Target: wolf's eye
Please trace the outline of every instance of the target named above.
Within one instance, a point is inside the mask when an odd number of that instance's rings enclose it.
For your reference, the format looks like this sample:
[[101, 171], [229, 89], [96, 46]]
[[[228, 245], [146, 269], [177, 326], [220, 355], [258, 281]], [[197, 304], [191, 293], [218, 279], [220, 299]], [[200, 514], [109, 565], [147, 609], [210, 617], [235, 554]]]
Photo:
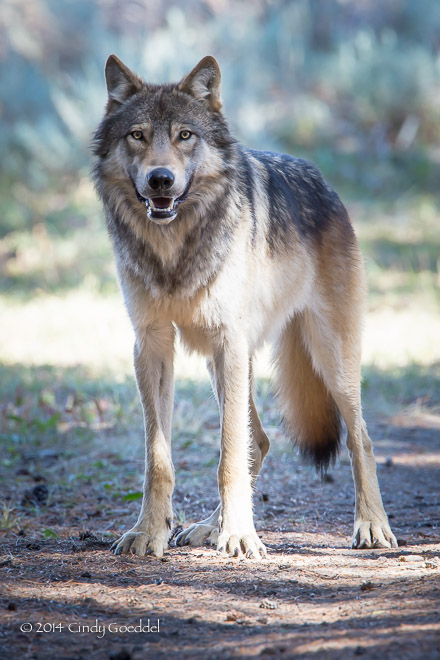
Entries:
[[131, 132], [131, 136], [136, 140], [141, 140], [143, 137], [143, 135], [141, 131], [140, 130], [136, 130]]
[[192, 133], [188, 130], [182, 130], [181, 132], [180, 130], [179, 136], [181, 140], [187, 140], [191, 137]]

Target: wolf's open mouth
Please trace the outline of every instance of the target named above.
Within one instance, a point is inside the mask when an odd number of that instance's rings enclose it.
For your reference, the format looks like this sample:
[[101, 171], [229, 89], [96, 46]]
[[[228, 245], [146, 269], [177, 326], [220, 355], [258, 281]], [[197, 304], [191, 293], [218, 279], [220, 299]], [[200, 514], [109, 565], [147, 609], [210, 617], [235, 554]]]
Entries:
[[192, 181], [192, 177], [191, 177], [183, 193], [178, 198], [170, 197], [164, 197], [160, 196], [148, 198], [145, 197], [140, 194], [135, 184], [133, 184], [134, 186], [137, 198], [141, 203], [145, 204], [148, 218], [154, 221], [158, 224], [167, 224], [173, 220], [177, 215], [177, 208], [180, 203], [186, 200]]

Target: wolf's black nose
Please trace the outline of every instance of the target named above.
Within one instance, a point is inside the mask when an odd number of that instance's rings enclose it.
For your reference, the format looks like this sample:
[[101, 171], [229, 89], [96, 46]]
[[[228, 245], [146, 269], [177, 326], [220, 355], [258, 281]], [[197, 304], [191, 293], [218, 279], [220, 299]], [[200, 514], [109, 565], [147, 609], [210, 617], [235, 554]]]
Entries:
[[171, 171], [165, 168], [156, 168], [150, 172], [147, 178], [148, 183], [151, 189], [156, 190], [160, 189], [165, 190], [170, 189], [174, 182], [174, 176]]

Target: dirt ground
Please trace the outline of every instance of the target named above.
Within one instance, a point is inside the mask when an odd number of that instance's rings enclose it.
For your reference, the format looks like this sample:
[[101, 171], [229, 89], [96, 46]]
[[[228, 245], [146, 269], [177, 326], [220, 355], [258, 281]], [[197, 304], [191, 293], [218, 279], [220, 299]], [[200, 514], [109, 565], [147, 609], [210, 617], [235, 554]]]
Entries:
[[[103, 500], [102, 487], [85, 484], [66, 509], [61, 500], [46, 501], [45, 478], [28, 467], [25, 456], [16, 474], [10, 497], [20, 501], [21, 528], [2, 533], [0, 551], [1, 599], [0, 658], [92, 660], [96, 659], [137, 660], [144, 658], [300, 658], [335, 659], [356, 657], [418, 660], [440, 658], [440, 607], [439, 462], [440, 431], [437, 417], [420, 421], [398, 419], [391, 423], [369, 421], [384, 502], [399, 543], [398, 550], [349, 550], [352, 521], [353, 486], [346, 453], [323, 481], [312, 469], [303, 466], [281, 438], [273, 444], [257, 486], [255, 497], [255, 525], [268, 549], [268, 559], [258, 563], [243, 559], [224, 559], [211, 548], [176, 548], [172, 542], [163, 559], [114, 556], [109, 552], [110, 540], [132, 524], [140, 502], [126, 502], [124, 509], [104, 499], [105, 507], [96, 507]], [[174, 510], [187, 512], [184, 526], [206, 515], [216, 503], [215, 464], [202, 474], [179, 479], [191, 471], [183, 445], [175, 451], [177, 482]], [[57, 459], [49, 453], [45, 460], [48, 466]]]

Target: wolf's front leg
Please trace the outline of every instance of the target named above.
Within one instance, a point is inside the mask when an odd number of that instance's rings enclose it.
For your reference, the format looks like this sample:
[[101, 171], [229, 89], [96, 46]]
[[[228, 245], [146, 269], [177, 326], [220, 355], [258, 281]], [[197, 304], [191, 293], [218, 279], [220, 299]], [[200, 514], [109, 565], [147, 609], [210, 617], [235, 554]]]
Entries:
[[151, 554], [160, 557], [168, 546], [168, 541], [172, 525], [172, 496], [174, 485], [174, 472], [171, 454], [171, 422], [173, 402], [173, 367], [174, 329], [172, 325], [164, 325], [159, 327], [149, 328], [141, 334], [137, 333], [134, 354], [136, 377], [143, 407], [146, 439], [144, 491], [141, 510], [137, 523], [112, 546], [116, 554], [129, 552], [139, 555]]
[[251, 477], [249, 467], [250, 458], [249, 423], [249, 362], [247, 342], [239, 335], [226, 337], [221, 349], [214, 358], [216, 385], [219, 401], [221, 421], [221, 455], [218, 473], [218, 480], [221, 508], [218, 542], [217, 546], [218, 550], [232, 556], [244, 555], [249, 558], [259, 559], [266, 556], [266, 550], [255, 530], [253, 521]]

